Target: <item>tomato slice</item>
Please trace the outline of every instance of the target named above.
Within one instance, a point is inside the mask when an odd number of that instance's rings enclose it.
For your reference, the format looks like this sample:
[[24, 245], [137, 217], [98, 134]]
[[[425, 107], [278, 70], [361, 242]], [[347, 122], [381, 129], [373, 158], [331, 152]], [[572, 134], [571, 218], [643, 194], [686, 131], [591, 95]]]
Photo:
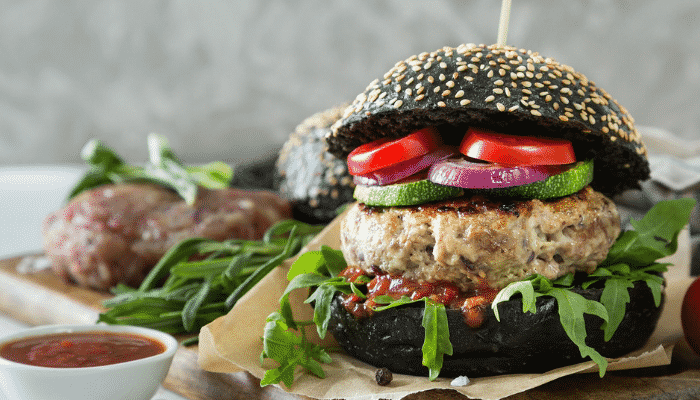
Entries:
[[408, 160], [425, 155], [437, 149], [442, 143], [440, 136], [436, 129], [429, 127], [417, 131], [405, 137], [393, 140], [389, 139], [380, 139], [360, 146], [351, 152], [347, 158], [348, 170], [351, 175], [365, 175], [371, 172]]
[[555, 165], [570, 164], [576, 162], [574, 151], [571, 142], [563, 139], [545, 138], [502, 134], [474, 128], [469, 128], [460, 145], [460, 152], [468, 157], [496, 163], [503, 165], [519, 165], [523, 166], [540, 165]]
[[442, 146], [434, 151], [421, 156], [392, 165], [388, 167], [376, 170], [364, 175], [353, 175], [354, 184], [371, 186], [376, 185], [388, 185], [426, 169], [437, 162], [458, 154], [456, 148], [451, 146]]

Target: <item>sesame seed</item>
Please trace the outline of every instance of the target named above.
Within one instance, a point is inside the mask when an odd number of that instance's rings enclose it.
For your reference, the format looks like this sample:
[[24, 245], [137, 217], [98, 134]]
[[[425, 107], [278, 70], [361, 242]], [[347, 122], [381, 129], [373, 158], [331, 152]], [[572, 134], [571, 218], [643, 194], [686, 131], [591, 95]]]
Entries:
[[569, 120], [568, 117], [567, 117], [563, 115], [559, 115], [559, 119], [562, 121], [567, 122]]
[[435, 80], [433, 76], [428, 76], [427, 79], [428, 82], [432, 84], [432, 82], [433, 84]]
[[494, 93], [499, 94], [503, 94], [503, 92], [504, 92], [502, 88], [494, 88], [493, 91]]
[[451, 92], [449, 89], [444, 91], [443, 90], [442, 95], [444, 97], [448, 96], [452, 93]]
[[420, 95], [421, 94], [425, 91], [425, 87], [424, 86], [420, 86], [419, 88], [418, 86], [416, 93]]
[[426, 70], [431, 69], [429, 68], [433, 65], [432, 64], [431, 62], [427, 62], [426, 65], [425, 63], [423, 68]]
[[552, 96], [548, 94], [545, 97], [545, 102], [550, 102], [552, 100]]
[[502, 112], [506, 109], [504, 105], [500, 103], [496, 103], [497, 109]]
[[522, 81], [522, 85], [526, 87], [531, 87], [532, 85], [532, 83], [528, 81], [524, 81], [523, 83]]
[[552, 104], [554, 110], [558, 110], [559, 108], [559, 104], [560, 103], [556, 102], [554, 104], [553, 102], [553, 106]]
[[561, 102], [565, 104], [569, 104], [569, 99], [565, 97], [561, 96], [560, 97]]
[[596, 123], [595, 119], [592, 115], [590, 116], [589, 117], [589, 123], [593, 125], [594, 124]]
[[436, 104], [440, 107], [446, 107], [446, 103], [442, 102], [444, 101], [440, 101]]
[[507, 87], [503, 90], [505, 90], [505, 93], [507, 97], [510, 97], [511, 95], [511, 93], [508, 87]]
[[444, 62], [442, 62], [438, 65], [440, 65], [440, 67], [444, 69], [447, 68], [447, 64]]
[[433, 90], [434, 93], [438, 93], [441, 89], [440, 86], [436, 86]]
[[530, 111], [532, 115], [539, 116], [541, 116], [541, 113], [539, 111], [535, 110], [532, 110]]
[[455, 85], [454, 81], [449, 81], [444, 84], [449, 88], [453, 88]]
[[500, 70], [499, 68], [499, 75], [503, 77], [504, 76], [508, 73], [507, 72], [505, 69], [501, 68]]
[[465, 106], [471, 103], [471, 100], [465, 99], [460, 101], [460, 105]]
[[511, 80], [515, 80], [519, 77], [518, 76], [516, 73], [512, 72], [511, 71], [510, 76]]
[[440, 74], [438, 78], [439, 78], [440, 81], [444, 81], [446, 78], [447, 77], [443, 74]]
[[494, 85], [499, 86], [500, 86], [504, 85], [504, 81], [499, 79], [499, 80], [494, 81]]
[[466, 70], [468, 67], [464, 65], [460, 65], [457, 69], [457, 71], [461, 72]]
[[401, 85], [396, 85], [395, 88], [394, 88], [396, 92], [400, 92], [401, 90]]
[[425, 98], [425, 95], [424, 94], [420, 94], [414, 99], [417, 101], [419, 101]]
[[455, 98], [460, 98], [464, 96], [464, 92], [463, 90], [459, 90], [455, 95]]
[[491, 95], [485, 98], [487, 99], [483, 100], [487, 103], [491, 102], [495, 100], [495, 96]]
[[406, 95], [411, 96], [412, 94], [413, 93], [411, 88], [407, 88], [405, 91]]
[[487, 72], [487, 77], [490, 78], [492, 78], [494, 74], [493, 75], [493, 70], [489, 70], [488, 74]]
[[511, 107], [507, 110], [510, 112], [516, 111], [519, 107], [519, 105], [515, 105]]

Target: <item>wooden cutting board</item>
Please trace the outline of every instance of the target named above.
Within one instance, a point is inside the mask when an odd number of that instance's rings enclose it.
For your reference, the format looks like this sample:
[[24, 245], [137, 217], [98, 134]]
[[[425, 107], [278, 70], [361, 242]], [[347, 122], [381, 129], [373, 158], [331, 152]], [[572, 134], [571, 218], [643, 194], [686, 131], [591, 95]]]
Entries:
[[[17, 257], [0, 261], [0, 310], [11, 317], [32, 326], [50, 324], [90, 324], [96, 321], [99, 313], [103, 310], [102, 301], [110, 297], [109, 293], [99, 292], [78, 287], [64, 282], [49, 270], [27, 273], [18, 273], [18, 266], [25, 257]], [[200, 370], [197, 361], [197, 346], [180, 346], [174, 358], [173, 363], [162, 386], [191, 400], [203, 400], [227, 398], [290, 398], [287, 394], [273, 387], [260, 388], [258, 380], [245, 372], [234, 374], [219, 374]], [[190, 336], [184, 336], [177, 339], [182, 340]]]
[[[672, 365], [641, 370], [611, 372], [602, 380], [595, 374], [588, 374], [569, 376], [523, 393], [512, 396], [507, 400], [551, 399], [616, 400], [640, 399], [645, 400], [678, 399], [700, 399], [700, 359], [683, 345], [677, 346]], [[29, 273], [18, 273], [18, 265], [22, 262], [23, 256], [0, 261], [0, 311], [29, 325], [94, 323], [102, 308], [101, 304], [110, 294], [84, 289], [64, 282], [47, 270]], [[191, 400], [203, 400], [229, 398], [252, 398], [283, 399], [298, 398], [273, 387], [260, 388], [258, 379], [247, 373], [221, 374], [204, 371], [197, 366], [197, 346], [179, 347], [163, 386]], [[466, 398], [452, 391], [439, 391], [435, 390], [408, 396], [404, 400]]]

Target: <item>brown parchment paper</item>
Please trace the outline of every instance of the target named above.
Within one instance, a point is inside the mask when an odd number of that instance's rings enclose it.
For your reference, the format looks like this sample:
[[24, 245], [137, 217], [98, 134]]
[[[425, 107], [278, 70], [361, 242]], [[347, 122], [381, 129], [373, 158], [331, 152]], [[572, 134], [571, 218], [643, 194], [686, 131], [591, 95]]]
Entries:
[[[334, 362], [322, 365], [327, 375], [325, 379], [320, 379], [299, 369], [292, 387], [279, 386], [283, 391], [320, 399], [399, 399], [409, 394], [434, 389], [453, 389], [471, 398], [494, 400], [510, 396], [541, 385], [567, 375], [586, 372], [597, 372], [597, 365], [589, 361], [539, 374], [524, 374], [474, 378], [465, 386], [452, 386], [452, 379], [442, 378], [430, 382], [427, 378], [395, 374], [390, 386], [380, 386], [376, 384], [374, 376], [376, 368], [363, 363], [341, 352], [330, 353]], [[266, 317], [271, 313], [278, 310], [280, 297], [287, 285], [286, 275], [293, 258], [274, 270], [244, 296], [228, 314], [217, 319], [200, 330], [199, 363], [202, 369], [213, 372], [232, 373], [244, 370], [261, 379], [266, 370], [260, 363], [260, 354], [262, 350], [262, 335]], [[679, 249], [676, 254], [664, 260], [675, 265], [667, 275], [666, 302], [655, 332], [644, 348], [621, 359], [611, 360], [607, 371], [665, 365], [670, 363], [673, 346], [683, 335], [680, 320], [680, 311], [683, 295], [692, 281], [689, 275], [689, 237], [686, 229], [679, 239]], [[329, 224], [302, 252], [319, 249], [324, 244], [336, 249], [340, 247], [339, 230], [341, 215]], [[312, 308], [303, 303], [307, 292], [299, 289], [290, 295], [295, 319], [312, 319]], [[309, 339], [319, 341], [314, 329], [306, 329]], [[274, 361], [268, 360], [267, 367], [275, 368]], [[323, 344], [332, 344], [332, 339], [326, 338]]]

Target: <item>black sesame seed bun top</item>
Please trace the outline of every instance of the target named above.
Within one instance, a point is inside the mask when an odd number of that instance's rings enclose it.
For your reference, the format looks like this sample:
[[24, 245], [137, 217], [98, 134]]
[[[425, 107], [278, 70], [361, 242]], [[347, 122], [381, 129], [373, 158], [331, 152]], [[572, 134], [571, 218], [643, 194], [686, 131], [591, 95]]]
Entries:
[[330, 152], [342, 158], [359, 145], [384, 137], [399, 138], [425, 126], [436, 126], [447, 144], [459, 144], [468, 126], [487, 128], [503, 133], [531, 136], [559, 137], [572, 141], [578, 160], [595, 158], [594, 188], [610, 196], [626, 189], [639, 187], [639, 181], [648, 179], [650, 173], [646, 149], [629, 113], [606, 92], [573, 68], [528, 50], [506, 47], [465, 44], [455, 48], [447, 47], [431, 53], [423, 53], [399, 62], [380, 79], [373, 81], [345, 111], [342, 118], [335, 123], [326, 137]]

